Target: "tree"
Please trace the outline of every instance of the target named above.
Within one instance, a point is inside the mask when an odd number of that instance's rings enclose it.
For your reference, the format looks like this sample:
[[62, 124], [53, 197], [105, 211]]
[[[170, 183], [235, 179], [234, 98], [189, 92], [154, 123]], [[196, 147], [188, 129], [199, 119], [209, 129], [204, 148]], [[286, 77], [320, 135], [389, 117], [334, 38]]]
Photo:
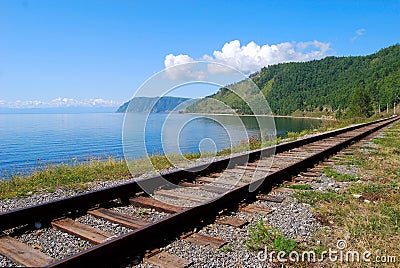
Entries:
[[351, 116], [356, 117], [369, 117], [373, 114], [373, 110], [371, 98], [370, 94], [362, 87], [357, 87], [354, 91], [351, 97], [349, 105], [349, 111]]
[[342, 110], [340, 108], [340, 106], [336, 113], [335, 118], [338, 119], [342, 118], [343, 114], [342, 115]]

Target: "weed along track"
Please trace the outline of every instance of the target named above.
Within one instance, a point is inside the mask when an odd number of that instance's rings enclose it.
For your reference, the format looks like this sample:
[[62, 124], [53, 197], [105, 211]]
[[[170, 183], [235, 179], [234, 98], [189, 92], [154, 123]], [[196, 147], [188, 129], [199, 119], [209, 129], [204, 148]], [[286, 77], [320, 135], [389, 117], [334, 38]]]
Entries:
[[[329, 162], [319, 163], [328, 157], [344, 149], [354, 142], [362, 139], [397, 120], [397, 117], [385, 119], [328, 132], [291, 142], [285, 143], [199, 166], [164, 174], [164, 184], [160, 183], [160, 177], [147, 178], [143, 183], [157, 185], [151, 193], [153, 197], [143, 192], [137, 181], [25, 208], [18, 209], [0, 214], [0, 226], [2, 233], [0, 240], [0, 254], [16, 264], [27, 266], [73, 267], [77, 266], [110, 266], [128, 263], [139, 256], [146, 262], [163, 267], [185, 267], [191, 264], [192, 260], [179, 257], [158, 248], [165, 246], [169, 239], [179, 238], [193, 244], [228, 250], [230, 244], [223, 238], [194, 231], [211, 223], [239, 228], [247, 224], [248, 220], [230, 215], [230, 211], [241, 211], [250, 215], [262, 214], [267, 215], [273, 212], [272, 208], [260, 206], [256, 201], [262, 200], [281, 204], [285, 197], [269, 193], [274, 186], [287, 181], [302, 182], [310, 181], [319, 176], [325, 166], [330, 166]], [[41, 244], [32, 244], [30, 238], [39, 236], [47, 232], [55, 232], [60, 239]], [[51, 254], [47, 247], [61, 248], [58, 255]], [[169, 187], [168, 182], [183, 186], [178, 188]]]

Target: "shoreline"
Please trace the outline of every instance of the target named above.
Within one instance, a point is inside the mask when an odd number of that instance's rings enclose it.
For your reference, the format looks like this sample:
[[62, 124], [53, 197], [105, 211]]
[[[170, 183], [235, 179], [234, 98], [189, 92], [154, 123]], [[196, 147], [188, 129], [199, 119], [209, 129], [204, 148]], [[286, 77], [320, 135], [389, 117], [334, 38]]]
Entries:
[[252, 115], [242, 114], [244, 115], [225, 113], [182, 113], [180, 114], [199, 115], [210, 115], [223, 116], [227, 116], [254, 117], [256, 116], [261, 117], [275, 117], [286, 118], [305, 119], [325, 120], [332, 121], [337, 121], [336, 119], [327, 117], [317, 117], [305, 116], [301, 116], [281, 115], [262, 115], [264, 114], [256, 115]]

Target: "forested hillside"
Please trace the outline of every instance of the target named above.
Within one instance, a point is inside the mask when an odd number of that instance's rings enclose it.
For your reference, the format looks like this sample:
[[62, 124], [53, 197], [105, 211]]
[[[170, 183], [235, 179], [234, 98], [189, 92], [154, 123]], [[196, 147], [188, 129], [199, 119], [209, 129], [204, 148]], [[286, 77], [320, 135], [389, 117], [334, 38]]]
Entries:
[[[251, 78], [263, 92], [274, 114], [283, 115], [290, 115], [297, 111], [340, 111], [346, 111], [350, 103], [350, 98], [356, 90], [363, 89], [370, 97], [372, 106], [375, 110], [380, 106], [384, 109], [387, 103], [392, 104], [399, 101], [400, 93], [400, 45], [398, 44], [381, 50], [377, 53], [366, 56], [332, 57], [307, 62], [295, 63], [284, 63], [262, 68], [259, 72], [252, 74]], [[214, 98], [222, 101], [240, 113], [249, 113], [246, 109], [246, 105], [243, 105], [243, 101], [228, 89], [222, 88], [217, 93], [199, 101], [187, 108], [186, 112], [204, 112], [204, 107], [207, 102], [206, 98]], [[212, 110], [208, 107], [208, 113]]]

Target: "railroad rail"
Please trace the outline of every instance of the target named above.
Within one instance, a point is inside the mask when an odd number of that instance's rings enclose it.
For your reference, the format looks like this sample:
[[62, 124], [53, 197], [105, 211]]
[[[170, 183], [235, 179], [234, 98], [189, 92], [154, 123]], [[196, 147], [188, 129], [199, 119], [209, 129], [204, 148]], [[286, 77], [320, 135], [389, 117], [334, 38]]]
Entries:
[[[146, 250], [159, 247], [166, 238], [178, 237], [197, 226], [202, 226], [215, 221], [222, 211], [239, 208], [257, 213], [269, 213], [261, 208], [243, 204], [243, 200], [253, 200], [262, 193], [268, 193], [273, 185], [291, 180], [293, 175], [302, 174], [306, 179], [315, 175], [307, 169], [353, 143], [390, 124], [399, 119], [398, 116], [361, 124], [319, 134], [314, 136], [253, 151], [217, 161], [148, 178], [139, 182], [154, 186], [153, 195], [166, 199], [190, 201], [195, 206], [189, 207], [164, 203], [145, 194], [137, 181], [33, 206], [0, 213], [0, 254], [21, 265], [28, 266], [70, 267], [75, 265], [110, 266], [125, 262], [127, 257], [138, 254], [142, 255]], [[49, 225], [53, 227], [90, 241], [93, 246], [76, 254], [57, 260], [15, 239], [9, 230], [31, 230]], [[102, 230], [88, 226], [73, 219], [85, 213], [129, 228], [129, 232], [119, 236], [115, 236]], [[135, 216], [121, 213], [109, 208], [119, 205], [149, 208], [168, 213], [168, 216], [154, 222], [145, 221]], [[244, 223], [232, 217], [226, 217], [219, 222], [235, 226], [240, 226]], [[202, 243], [202, 235], [186, 234], [192, 241]], [[168, 182], [185, 186], [178, 191], [168, 186]], [[222, 245], [224, 241], [208, 239], [208, 243]], [[255, 191], [249, 191], [249, 186], [254, 186]], [[263, 194], [264, 199], [272, 198]], [[201, 194], [208, 193], [208, 198]]]

